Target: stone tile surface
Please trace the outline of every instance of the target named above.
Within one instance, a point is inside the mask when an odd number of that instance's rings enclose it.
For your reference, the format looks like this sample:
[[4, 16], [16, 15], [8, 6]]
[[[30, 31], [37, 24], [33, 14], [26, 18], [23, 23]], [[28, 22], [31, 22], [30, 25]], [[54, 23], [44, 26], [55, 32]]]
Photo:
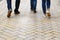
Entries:
[[[21, 4], [19, 10], [21, 12], [21, 14], [17, 15], [14, 14], [14, 12], [12, 12], [12, 15], [11, 18], [8, 18], [6, 16], [7, 15], [7, 7], [6, 6], [8, 5], [6, 4], [6, 0], [4, 0], [0, 2], [0, 40], [60, 40], [60, 0], [51, 0], [51, 15], [52, 15], [51, 19], [49, 19], [44, 16], [43, 12], [42, 13], [41, 0], [38, 0], [38, 3], [37, 3], [37, 13], [35, 14], [33, 12], [30, 11], [30, 1], [29, 0], [21, 0]], [[13, 10], [15, 7], [14, 7], [14, 2], [15, 2], [15, 0], [12, 0], [12, 2], [13, 4], [12, 4]], [[14, 11], [14, 10], [13, 11]]]

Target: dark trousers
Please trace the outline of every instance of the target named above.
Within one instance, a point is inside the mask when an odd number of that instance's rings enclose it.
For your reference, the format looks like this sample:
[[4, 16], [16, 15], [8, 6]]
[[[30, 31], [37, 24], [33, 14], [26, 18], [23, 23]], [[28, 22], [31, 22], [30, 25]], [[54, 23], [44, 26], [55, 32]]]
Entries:
[[[11, 9], [12, 11], [12, 5], [11, 1], [13, 0], [7, 0], [7, 7], [9, 11]], [[18, 11], [20, 3], [20, 0], [16, 0], [15, 6], [15, 10]]]
[[42, 5], [43, 13], [46, 13], [46, 9], [50, 9], [50, 0], [42, 0]]
[[33, 10], [36, 10], [37, 2], [37, 0], [32, 0], [30, 1], [31, 5], [31, 9]]

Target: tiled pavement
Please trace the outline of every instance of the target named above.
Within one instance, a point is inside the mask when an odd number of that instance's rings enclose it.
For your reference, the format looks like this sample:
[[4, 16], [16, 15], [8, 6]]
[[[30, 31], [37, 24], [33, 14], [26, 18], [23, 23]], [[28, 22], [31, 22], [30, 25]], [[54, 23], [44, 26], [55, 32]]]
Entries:
[[[34, 14], [34, 13], [30, 11], [30, 4], [29, 6], [30, 2], [29, 0], [21, 0], [21, 2], [20, 9], [19, 9], [21, 13], [20, 15], [14, 15], [14, 11], [12, 14], [11, 18], [8, 18], [6, 17], [7, 13], [6, 0], [4, 0], [0, 2], [0, 40], [60, 40], [60, 4], [59, 0], [51, 0], [52, 4], [51, 2], [51, 12], [52, 16], [51, 19], [46, 18], [43, 14], [42, 12], [41, 1], [42, 0], [38, 0], [37, 11], [38, 11], [37, 14]], [[14, 1], [16, 0], [12, 0], [13, 5], [12, 6], [14, 10]]]

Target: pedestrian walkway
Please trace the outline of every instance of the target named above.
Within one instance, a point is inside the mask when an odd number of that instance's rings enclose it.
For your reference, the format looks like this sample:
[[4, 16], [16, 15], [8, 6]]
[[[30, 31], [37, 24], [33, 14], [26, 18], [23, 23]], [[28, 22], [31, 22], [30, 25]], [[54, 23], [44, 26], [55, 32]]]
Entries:
[[[21, 4], [19, 10], [21, 13], [19, 15], [15, 15], [14, 12], [12, 14], [11, 18], [8, 18], [6, 16], [7, 15], [7, 7], [6, 6], [8, 5], [6, 4], [6, 0], [4, 0], [0, 2], [0, 40], [60, 40], [60, 4], [59, 4], [59, 0], [51, 0], [52, 3], [51, 3], [51, 14], [52, 14], [52, 16], [51, 19], [49, 19], [44, 16], [43, 12], [42, 13], [41, 0], [38, 0], [38, 5], [37, 5], [37, 13], [35, 14], [33, 12], [30, 11], [30, 1], [29, 0], [21, 0]], [[13, 9], [14, 9], [14, 2], [15, 2], [15, 0], [12, 0], [12, 2], [13, 4], [12, 7], [13, 7]], [[14, 10], [13, 11], [14, 11]]]

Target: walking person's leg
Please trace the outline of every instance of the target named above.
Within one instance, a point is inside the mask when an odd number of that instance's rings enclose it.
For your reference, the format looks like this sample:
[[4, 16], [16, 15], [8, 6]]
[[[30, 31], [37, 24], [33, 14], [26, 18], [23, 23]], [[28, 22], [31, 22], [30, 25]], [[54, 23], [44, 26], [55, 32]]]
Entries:
[[7, 6], [8, 10], [12, 10], [11, 0], [7, 0]]
[[31, 11], [33, 11], [33, 0], [30, 0]]
[[50, 0], [47, 0], [47, 11], [46, 12], [48, 17], [50, 17], [51, 16], [50, 11], [50, 2], [51, 4]]
[[46, 15], [46, 0], [42, 0], [42, 9], [44, 14]]
[[33, 7], [34, 11], [35, 14], [36, 12], [37, 0], [34, 0], [33, 5], [34, 3]]
[[47, 0], [47, 9], [51, 9], [50, 8], [51, 1], [49, 0]]
[[30, 4], [31, 2], [31, 9], [35, 14], [36, 12], [37, 0], [31, 0]]
[[16, 0], [15, 7], [15, 11], [14, 9], [15, 14], [19, 14], [21, 12], [18, 11], [20, 4], [20, 0]]
[[11, 0], [7, 0], [7, 4], [8, 12], [7, 17], [10, 17], [11, 15], [12, 9]]

